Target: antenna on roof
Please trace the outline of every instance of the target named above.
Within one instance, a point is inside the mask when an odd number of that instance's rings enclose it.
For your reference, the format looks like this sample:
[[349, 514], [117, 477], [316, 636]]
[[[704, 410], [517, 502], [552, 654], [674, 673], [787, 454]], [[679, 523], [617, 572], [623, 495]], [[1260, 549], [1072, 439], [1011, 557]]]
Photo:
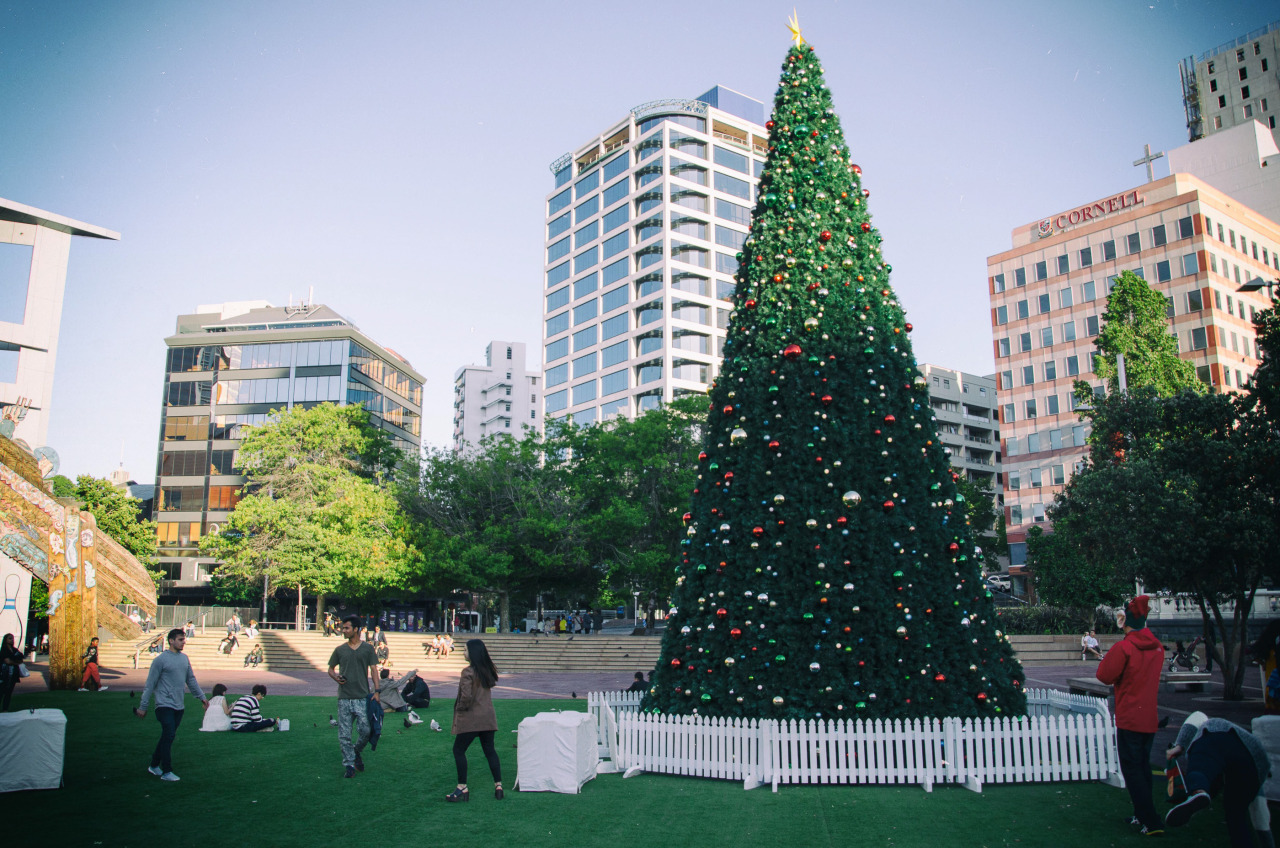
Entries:
[[307, 305], [309, 306], [313, 304], [313, 300], [314, 286], [309, 286], [308, 292], [308, 296]]

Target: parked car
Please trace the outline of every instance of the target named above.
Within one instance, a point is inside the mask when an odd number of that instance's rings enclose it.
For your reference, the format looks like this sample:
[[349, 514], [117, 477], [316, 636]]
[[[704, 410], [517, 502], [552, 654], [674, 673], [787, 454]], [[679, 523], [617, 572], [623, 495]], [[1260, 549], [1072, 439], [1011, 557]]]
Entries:
[[1009, 592], [1012, 586], [1010, 578], [1007, 574], [995, 574], [989, 575], [986, 579], [986, 584], [989, 589], [997, 591]]

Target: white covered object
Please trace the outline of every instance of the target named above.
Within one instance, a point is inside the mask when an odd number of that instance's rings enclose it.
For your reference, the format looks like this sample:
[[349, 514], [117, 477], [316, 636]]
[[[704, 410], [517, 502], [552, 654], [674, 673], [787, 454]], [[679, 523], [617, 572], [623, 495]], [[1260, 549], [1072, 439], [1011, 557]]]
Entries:
[[1274, 715], [1262, 715], [1254, 718], [1251, 723], [1251, 732], [1260, 741], [1267, 753], [1272, 765], [1272, 776], [1265, 782], [1261, 793], [1270, 800], [1280, 800], [1280, 716]]
[[56, 709], [36, 709], [0, 714], [0, 792], [59, 788], [62, 782], [66, 720], [64, 713]]
[[549, 791], [577, 794], [584, 783], [595, 776], [598, 761], [596, 731], [593, 716], [580, 712], [544, 712], [526, 718], [518, 725], [518, 788], [522, 791]]

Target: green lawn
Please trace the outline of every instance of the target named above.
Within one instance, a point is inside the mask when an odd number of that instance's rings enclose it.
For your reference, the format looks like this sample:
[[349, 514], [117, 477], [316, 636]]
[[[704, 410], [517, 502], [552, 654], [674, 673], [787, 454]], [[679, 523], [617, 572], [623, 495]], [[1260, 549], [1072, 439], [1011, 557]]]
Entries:
[[[1129, 845], [1138, 840], [1120, 820], [1129, 812], [1126, 792], [1094, 783], [988, 785], [981, 794], [946, 786], [928, 794], [916, 787], [788, 787], [743, 791], [741, 783], [652, 775], [623, 780], [620, 775], [599, 775], [579, 795], [509, 792], [503, 802], [495, 801], [478, 743], [471, 750], [472, 801], [450, 806], [441, 799], [455, 785], [448, 722], [452, 701], [436, 701], [423, 719], [437, 718], [446, 729], [436, 734], [425, 723], [407, 731], [393, 715], [377, 752], [366, 753], [367, 772], [344, 781], [335, 732], [327, 723], [337, 704], [331, 697], [267, 697], [263, 714], [289, 717], [291, 732], [252, 735], [198, 733], [202, 710], [191, 698], [174, 750], [174, 767], [182, 782], [165, 784], [145, 771], [160, 728], [151, 714], [143, 721], [131, 715], [128, 691], [100, 693], [57, 692], [15, 696], [13, 708], [55, 707], [68, 715], [65, 789], [0, 795], [4, 847], [216, 845], [220, 848], [335, 845], [418, 846], [634, 845], [796, 846], [1089, 846]], [[515, 778], [514, 728], [524, 716], [555, 708], [585, 710], [585, 701], [498, 700], [499, 748], [507, 787]], [[1180, 844], [1225, 844], [1225, 828], [1218, 805], [1183, 831], [1170, 832], [1165, 841]]]

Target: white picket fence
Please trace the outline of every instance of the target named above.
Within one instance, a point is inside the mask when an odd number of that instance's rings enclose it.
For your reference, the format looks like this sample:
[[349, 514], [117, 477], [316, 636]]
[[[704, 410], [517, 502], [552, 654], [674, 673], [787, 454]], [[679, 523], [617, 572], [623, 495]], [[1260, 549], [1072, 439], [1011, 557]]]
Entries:
[[744, 788], [795, 783], [844, 784], [916, 784], [931, 792], [935, 783], [955, 783], [980, 792], [983, 783], [1101, 780], [1121, 786], [1114, 728], [1104, 701], [1047, 690], [1028, 691], [1029, 716], [1020, 718], [805, 721], [752, 720], [640, 714], [637, 693], [589, 693], [588, 709], [596, 718], [602, 755], [612, 760], [601, 771], [652, 772], [744, 781]]

